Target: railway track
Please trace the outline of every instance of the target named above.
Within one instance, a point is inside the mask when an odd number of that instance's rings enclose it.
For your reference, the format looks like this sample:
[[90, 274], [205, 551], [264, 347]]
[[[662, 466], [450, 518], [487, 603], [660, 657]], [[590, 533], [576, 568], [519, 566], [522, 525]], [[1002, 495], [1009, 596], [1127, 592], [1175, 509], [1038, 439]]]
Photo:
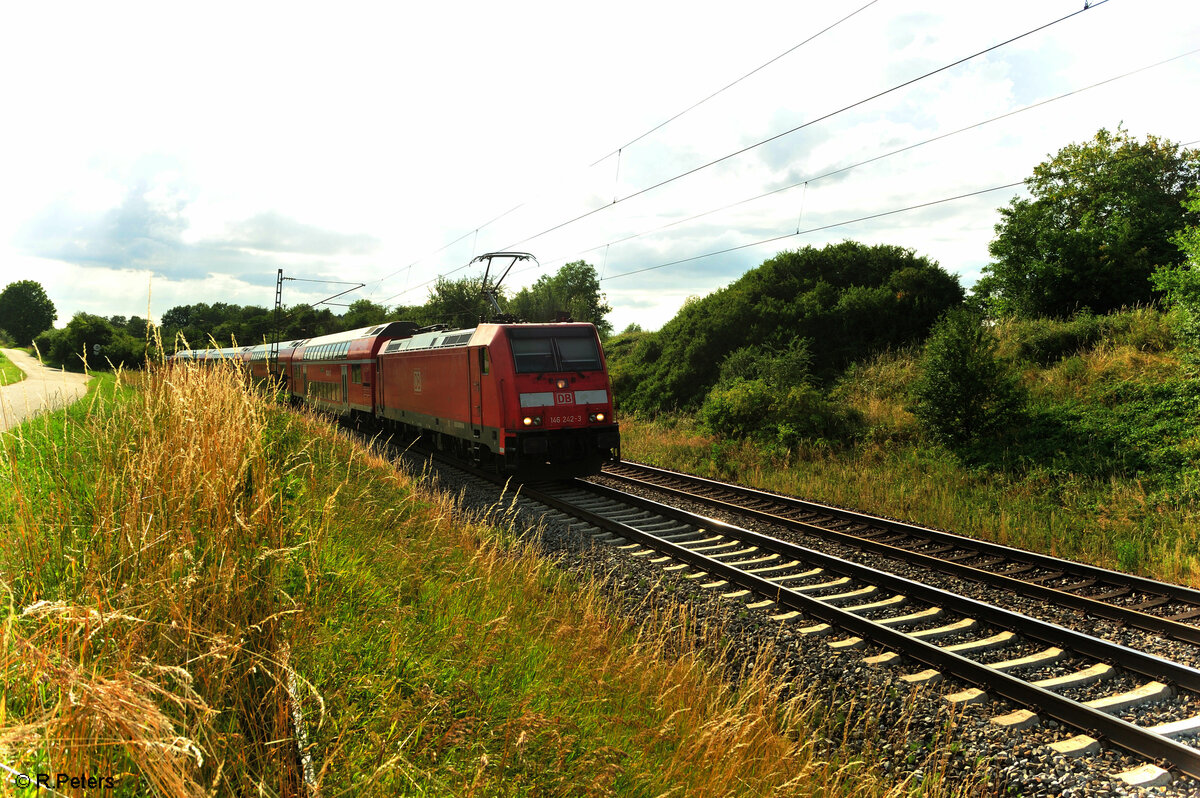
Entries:
[[790, 624], [806, 637], [826, 638], [833, 651], [866, 650], [864, 662], [872, 666], [900, 668], [901, 680], [918, 687], [948, 680], [967, 686], [944, 696], [948, 703], [964, 706], [995, 698], [1010, 703], [1007, 711], [990, 719], [992, 724], [1017, 733], [1053, 719], [1074, 731], [1053, 743], [1055, 754], [1065, 757], [1086, 756], [1100, 750], [1102, 741], [1142, 758], [1144, 765], [1116, 775], [1129, 785], [1166, 784], [1178, 773], [1200, 779], [1200, 749], [1184, 741], [1200, 736], [1200, 670], [1173, 661], [749, 530], [578, 479], [570, 483], [522, 486], [520, 501], [565, 514], [597, 538], [682, 577], [700, 589], [768, 615], [774, 622]]
[[603, 475], [623, 485], [656, 492], [780, 525], [807, 534], [1061, 606], [1131, 626], [1163, 637], [1200, 645], [1200, 591], [1080, 563], [780, 495], [724, 483], [631, 462], [606, 467]]

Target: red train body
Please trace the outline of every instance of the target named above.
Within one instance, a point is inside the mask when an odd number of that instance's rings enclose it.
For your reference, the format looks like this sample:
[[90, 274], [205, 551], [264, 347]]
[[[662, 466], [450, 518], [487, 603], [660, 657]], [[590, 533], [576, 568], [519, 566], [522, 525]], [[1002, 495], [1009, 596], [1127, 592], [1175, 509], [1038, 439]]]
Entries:
[[293, 399], [342, 417], [428, 437], [439, 448], [481, 464], [490, 464], [505, 472], [536, 477], [561, 477], [599, 472], [602, 462], [619, 460], [620, 443], [605, 360], [594, 325], [579, 323], [533, 324], [482, 324], [470, 330], [420, 332], [410, 322], [394, 322], [332, 335], [280, 344], [276, 363], [272, 366], [267, 346], [184, 352], [175, 357], [215, 362], [225, 359], [245, 361], [252, 379], [279, 381]]

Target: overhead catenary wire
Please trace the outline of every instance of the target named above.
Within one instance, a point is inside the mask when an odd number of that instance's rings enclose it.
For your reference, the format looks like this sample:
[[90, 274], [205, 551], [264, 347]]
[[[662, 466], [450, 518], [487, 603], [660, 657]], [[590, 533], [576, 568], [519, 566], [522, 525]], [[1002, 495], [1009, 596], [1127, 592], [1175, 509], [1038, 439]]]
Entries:
[[621, 151], [636, 143], [683, 116], [786, 56], [830, 31], [875, 4], [878, 0], [871, 1], [839, 19], [785, 51], [721, 88], [646, 131], [615, 150], [595, 161], [591, 166], [596, 166], [614, 155], [620, 156]]
[[[609, 281], [654, 270], [754, 247], [812, 233], [921, 209], [974, 197], [1027, 184], [1027, 179], [1020, 180], [939, 199], [857, 217], [759, 240], [739, 245], [607, 276], [603, 281]], [[1107, 159], [1097, 164], [1089, 164], [1073, 170], [1064, 170], [1060, 176], [1064, 176], [1093, 169], [1098, 165], [1104, 165], [1144, 157], [1140, 152], [1129, 155]], [[1199, 138], [1178, 145], [1184, 148], [1200, 142]]]
[[[620, 156], [623, 150], [652, 134], [769, 66], [854, 17], [880, 0], [872, 0], [831, 24], [728, 84], [655, 126], [590, 164], [588, 168], [593, 168], [614, 155], [618, 157], [613, 204], [618, 201], [616, 191], [619, 187]], [[408, 270], [427, 258], [437, 255], [471, 235], [472, 231], [468, 231], [440, 248], [374, 281], [377, 285], [400, 272]], [[522, 202], [476, 227], [473, 232], [478, 236], [478, 232], [511, 214], [529, 203]]]
[[796, 132], [881, 98], [1015, 42], [1068, 20], [1110, 1], [1100, 1], [1046, 23], [898, 84], [759, 141], [621, 197], [610, 204], [606, 204], [554, 225], [534, 235], [506, 245], [504, 249], [513, 249], [525, 245], [529, 242], [633, 198], [640, 196], [741, 155]]
[[578, 257], [619, 244], [674, 227], [761, 199], [804, 186], [806, 191], [809, 184], [931, 144], [1050, 104], [1172, 62], [1200, 53], [1200, 47], [1055, 96], [1038, 101], [987, 119], [941, 134], [862, 160], [821, 173], [790, 184], [748, 197], [677, 220], [577, 251], [572, 255], [547, 258], [543, 263], [550, 264]]
[[[619, 198], [566, 221], [557, 224], [534, 235], [505, 246], [506, 250], [515, 249], [529, 242], [591, 216], [624, 201], [637, 197], [733, 158], [803, 129], [888, 95], [926, 79], [1073, 18], [1086, 11], [1104, 4], [1110, 0], [1101, 0], [1086, 8], [1074, 11], [932, 70], [791, 128], [698, 166]], [[466, 264], [442, 273], [431, 279], [405, 289], [384, 299], [385, 302], [412, 291], [434, 284], [438, 281], [467, 268]], [[841, 168], [809, 180], [820, 179], [888, 156], [896, 153], [888, 153], [857, 164]], [[985, 124], [983, 122], [895, 151], [900, 152]], [[1020, 109], [995, 118], [1000, 119], [1028, 109]], [[759, 195], [764, 196], [791, 188], [798, 184]], [[607, 243], [617, 243], [643, 234], [638, 234]], [[1113, 78], [1094, 85], [1102, 85], [1118, 78]], [[754, 197], [733, 204], [740, 204], [759, 197]], [[597, 249], [606, 245], [602, 244], [591, 249]], [[1072, 94], [1067, 93], [1055, 100]]]

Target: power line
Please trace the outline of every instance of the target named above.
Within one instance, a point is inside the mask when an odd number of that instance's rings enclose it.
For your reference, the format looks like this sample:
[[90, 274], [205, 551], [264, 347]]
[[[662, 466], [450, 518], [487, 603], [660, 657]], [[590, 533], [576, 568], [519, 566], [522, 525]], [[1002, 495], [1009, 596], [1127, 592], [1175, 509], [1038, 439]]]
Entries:
[[[624, 150], [750, 77], [857, 15], [880, 0], [871, 0], [869, 2], [754, 69], [648, 130], [589, 165], [592, 168], [613, 156], [618, 155]], [[527, 205], [529, 201], [525, 201], [496, 216], [421, 258], [374, 281], [378, 283], [411, 268], [426, 259], [442, 252], [463, 240]], [[614, 204], [618, 200], [614, 194]]]
[[[605, 281], [638, 274], [692, 261], [736, 251], [812, 233], [956, 201], [1023, 185], [1027, 182], [1028, 178], [1021, 180], [940, 199], [858, 217], [776, 236], [736, 246], [608, 276]], [[1148, 156], [1140, 152], [1118, 157], [1109, 158], [1098, 164], [1090, 164], [1071, 170], [1064, 170], [1058, 175], [1062, 177], [1081, 172], [1093, 170], [1097, 165], [1106, 165]], [[1200, 142], [1199, 138], [1178, 145], [1181, 149]]]
[[651, 185], [573, 218], [555, 225], [534, 235], [508, 245], [504, 249], [514, 249], [547, 234], [589, 217], [622, 202], [639, 196], [716, 165], [815, 124], [826, 120], [902, 89], [1065, 21], [1110, 1], [1100, 0], [1093, 4], [998, 43], [972, 54], [908, 80], [760, 141]]
[[968, 198], [1021, 185], [1025, 182], [1023, 180], [940, 199], [868, 215], [759, 240], [745, 244], [676, 260], [608, 276], [606, 281], [659, 269], [692, 261], [736, 251], [842, 226], [884, 217]]
[[560, 256], [547, 259], [546, 264], [562, 261], [658, 232], [745, 204], [781, 193], [891, 157], [1046, 105], [1157, 67], [1165, 65], [1200, 52], [1200, 47], [1189, 51], [1056, 96], [1039, 101], [964, 127], [942, 134], [851, 164], [810, 177], [791, 184], [746, 198], [653, 228], [619, 238], [581, 250], [570, 256]]
[[594, 167], [656, 131], [685, 115], [691, 111], [798, 49], [814, 40], [875, 4], [878, 0], [871, 1], [833, 23], [761, 65], [655, 126], [631, 140], [621, 147], [607, 154], [590, 165]]

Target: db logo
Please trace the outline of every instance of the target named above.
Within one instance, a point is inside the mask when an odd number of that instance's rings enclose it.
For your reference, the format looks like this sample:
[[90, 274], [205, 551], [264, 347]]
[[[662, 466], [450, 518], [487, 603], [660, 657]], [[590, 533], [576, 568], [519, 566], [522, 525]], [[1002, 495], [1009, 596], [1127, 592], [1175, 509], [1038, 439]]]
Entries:
[[564, 392], [557, 392], [555, 395], [555, 402], [557, 405], [570, 404], [574, 404], [574, 400], [573, 393], [569, 391]]

